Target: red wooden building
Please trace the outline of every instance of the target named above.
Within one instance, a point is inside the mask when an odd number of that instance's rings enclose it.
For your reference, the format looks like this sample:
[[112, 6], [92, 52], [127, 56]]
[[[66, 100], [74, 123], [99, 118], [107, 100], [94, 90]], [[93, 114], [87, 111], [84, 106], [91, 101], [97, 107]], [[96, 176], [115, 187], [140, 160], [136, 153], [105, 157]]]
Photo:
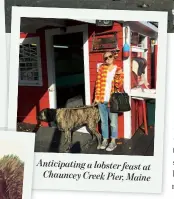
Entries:
[[[142, 104], [140, 101], [137, 105], [135, 97], [146, 98], [155, 98], [155, 93], [144, 93], [137, 89], [131, 88], [131, 70], [133, 57], [144, 57], [147, 61], [147, 67], [145, 73], [150, 88], [155, 92], [156, 74], [156, 65], [158, 28], [152, 24], [147, 22], [119, 22], [115, 21], [111, 27], [102, 27], [96, 26], [96, 21], [86, 21], [64, 20], [60, 21], [52, 20], [45, 21], [38, 20], [32, 21], [24, 19], [26, 25], [21, 28], [20, 43], [20, 56], [18, 100], [18, 121], [35, 124], [37, 123], [36, 116], [37, 112], [47, 107], [56, 108], [62, 106], [63, 102], [74, 94], [81, 94], [84, 98], [85, 104], [90, 104], [93, 100], [95, 84], [97, 72], [97, 65], [103, 62], [102, 56], [104, 52], [91, 52], [94, 39], [94, 34], [97, 39], [97, 34], [102, 32], [104, 37], [109, 32], [116, 33], [117, 48], [121, 49], [115, 63], [122, 67], [125, 75], [124, 84], [125, 91], [129, 93], [131, 101], [132, 111], [119, 116], [119, 137], [130, 138], [143, 122], [143, 117]], [[125, 27], [128, 27], [128, 35], [127, 39], [128, 43], [131, 47], [131, 54], [128, 59], [123, 59], [123, 48], [125, 41]], [[84, 128], [80, 131], [87, 132]]]

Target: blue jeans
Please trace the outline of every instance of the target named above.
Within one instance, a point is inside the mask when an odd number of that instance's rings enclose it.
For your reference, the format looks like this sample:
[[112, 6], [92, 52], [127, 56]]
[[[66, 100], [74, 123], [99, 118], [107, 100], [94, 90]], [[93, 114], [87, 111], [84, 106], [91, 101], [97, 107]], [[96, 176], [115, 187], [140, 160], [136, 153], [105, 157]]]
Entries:
[[118, 136], [118, 114], [116, 113], [110, 113], [110, 110], [108, 106], [108, 103], [104, 102], [106, 103], [100, 103], [98, 104], [100, 116], [101, 118], [101, 125], [102, 135], [104, 139], [108, 139], [109, 137], [108, 119], [110, 119], [111, 133], [111, 138], [115, 138], [115, 140]]

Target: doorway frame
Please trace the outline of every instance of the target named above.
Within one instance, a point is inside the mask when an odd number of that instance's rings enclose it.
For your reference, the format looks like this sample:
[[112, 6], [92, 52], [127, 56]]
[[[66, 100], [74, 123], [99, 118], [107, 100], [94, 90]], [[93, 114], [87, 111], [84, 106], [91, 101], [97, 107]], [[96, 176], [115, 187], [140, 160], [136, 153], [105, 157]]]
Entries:
[[49, 102], [50, 108], [57, 108], [56, 86], [55, 65], [54, 59], [53, 42], [53, 36], [58, 35], [63, 35], [68, 34], [81, 32], [83, 35], [83, 46], [84, 66], [84, 72], [85, 92], [85, 103], [86, 105], [90, 105], [91, 104], [90, 87], [90, 78], [89, 59], [89, 53], [88, 34], [88, 24], [82, 24], [84, 25], [68, 26], [67, 26], [65, 31], [63, 28], [58, 28], [45, 30], [46, 50], [47, 67], [48, 75], [48, 84]]

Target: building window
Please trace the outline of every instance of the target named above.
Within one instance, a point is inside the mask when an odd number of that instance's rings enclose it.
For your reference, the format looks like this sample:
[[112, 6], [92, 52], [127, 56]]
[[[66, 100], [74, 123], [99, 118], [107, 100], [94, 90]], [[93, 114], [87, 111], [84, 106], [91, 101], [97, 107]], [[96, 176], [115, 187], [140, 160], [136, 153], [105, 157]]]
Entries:
[[22, 86], [42, 86], [42, 77], [41, 62], [40, 49], [40, 45], [39, 38], [33, 37], [35, 38], [30, 38], [22, 39], [22, 42], [20, 42], [19, 63], [19, 85]]

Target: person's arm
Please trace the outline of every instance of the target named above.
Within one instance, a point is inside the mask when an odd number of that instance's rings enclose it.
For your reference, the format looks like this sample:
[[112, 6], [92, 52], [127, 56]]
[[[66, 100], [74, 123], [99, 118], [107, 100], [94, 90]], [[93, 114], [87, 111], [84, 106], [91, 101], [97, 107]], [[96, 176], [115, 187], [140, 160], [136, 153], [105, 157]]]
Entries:
[[97, 77], [95, 87], [95, 97], [94, 102], [99, 102], [100, 98], [100, 91], [101, 87], [100, 89], [101, 81], [101, 70], [102, 66], [101, 65], [97, 73]]

